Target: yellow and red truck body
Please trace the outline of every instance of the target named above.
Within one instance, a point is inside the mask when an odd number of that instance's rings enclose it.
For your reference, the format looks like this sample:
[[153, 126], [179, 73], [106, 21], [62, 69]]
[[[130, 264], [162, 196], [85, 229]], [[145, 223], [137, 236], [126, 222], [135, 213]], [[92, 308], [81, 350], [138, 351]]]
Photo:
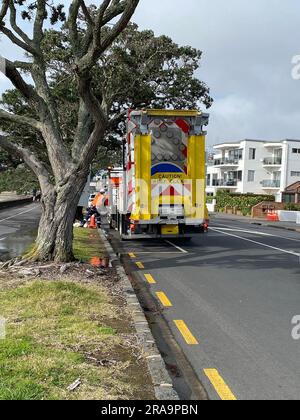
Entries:
[[127, 122], [127, 135], [124, 153], [124, 169], [115, 170], [112, 176], [116, 177], [116, 171], [120, 180], [118, 188], [114, 187], [114, 194], [118, 191], [114, 214], [110, 216], [114, 227], [118, 228], [121, 234], [125, 238], [189, 237], [206, 231], [208, 226], [208, 214], [206, 204], [205, 181], [205, 134], [204, 127], [208, 124], [209, 116], [198, 111], [180, 110], [143, 110], [143, 111], [129, 111]]

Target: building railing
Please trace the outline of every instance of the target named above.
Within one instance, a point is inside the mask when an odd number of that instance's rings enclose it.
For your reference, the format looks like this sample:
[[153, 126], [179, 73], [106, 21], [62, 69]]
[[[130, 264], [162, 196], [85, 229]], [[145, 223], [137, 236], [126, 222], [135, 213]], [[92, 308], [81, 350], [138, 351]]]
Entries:
[[264, 180], [263, 182], [262, 180], [262, 184], [261, 182], [263, 188], [280, 188], [281, 186], [281, 181], [279, 180]]
[[270, 158], [265, 158], [263, 162], [265, 166], [266, 165], [282, 165], [282, 158], [280, 157], [274, 157]]
[[217, 187], [236, 187], [238, 182], [237, 180], [214, 180], [216, 179], [212, 180], [212, 186]]
[[230, 165], [238, 166], [240, 161], [238, 160], [240, 159], [231, 159], [227, 158], [225, 159], [216, 159], [214, 162], [214, 164], [215, 166]]

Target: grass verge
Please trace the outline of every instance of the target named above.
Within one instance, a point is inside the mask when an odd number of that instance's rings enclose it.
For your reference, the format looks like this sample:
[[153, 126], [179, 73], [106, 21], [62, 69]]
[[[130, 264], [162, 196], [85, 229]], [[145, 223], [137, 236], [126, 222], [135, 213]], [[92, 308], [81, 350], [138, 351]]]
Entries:
[[[71, 274], [59, 279], [23, 280], [23, 284], [15, 283], [14, 287], [6, 288], [4, 278], [0, 279], [0, 315], [6, 319], [6, 338], [0, 341], [0, 400], [77, 400], [150, 399], [154, 398], [152, 386], [144, 359], [137, 344], [127, 307], [111, 290], [107, 285], [110, 276], [115, 276], [113, 269], [108, 269], [105, 276], [106, 282], [96, 279], [74, 280]], [[96, 255], [105, 256], [96, 233], [82, 229], [75, 232], [74, 250], [77, 258], [87, 262]], [[82, 384], [72, 392], [68, 390], [69, 385], [79, 379]]]
[[92, 230], [80, 228], [74, 228], [74, 236], [73, 245], [74, 255], [77, 260], [88, 262], [94, 257], [105, 258], [107, 257], [107, 255], [103, 248], [97, 230]]

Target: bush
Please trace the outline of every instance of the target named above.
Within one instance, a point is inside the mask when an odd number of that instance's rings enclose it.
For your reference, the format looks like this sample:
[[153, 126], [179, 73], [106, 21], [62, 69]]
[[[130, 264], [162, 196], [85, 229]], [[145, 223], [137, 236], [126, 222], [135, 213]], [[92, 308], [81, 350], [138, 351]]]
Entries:
[[0, 193], [5, 191], [10, 192], [17, 192], [17, 194], [31, 193], [34, 188], [39, 189], [39, 184], [37, 179], [33, 173], [23, 165], [21, 165], [16, 169], [9, 169], [0, 173]]
[[222, 212], [224, 211], [226, 207], [230, 207], [235, 208], [239, 211], [245, 216], [251, 215], [252, 208], [258, 204], [264, 201], [275, 201], [275, 196], [264, 195], [246, 194], [242, 194], [230, 193], [226, 191], [218, 191], [216, 199], [217, 199], [217, 211]]
[[298, 205], [293, 203], [289, 203], [285, 205], [284, 209], [288, 211], [300, 211], [300, 205]]

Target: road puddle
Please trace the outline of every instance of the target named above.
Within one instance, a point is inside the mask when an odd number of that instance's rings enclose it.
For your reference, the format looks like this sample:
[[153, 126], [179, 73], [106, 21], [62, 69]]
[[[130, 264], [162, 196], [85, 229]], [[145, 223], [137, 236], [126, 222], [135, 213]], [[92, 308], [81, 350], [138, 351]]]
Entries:
[[34, 231], [23, 232], [23, 233], [18, 235], [14, 234], [13, 235], [9, 235], [0, 241], [0, 261], [6, 261], [12, 258], [18, 257], [24, 253], [30, 246], [34, 242], [37, 233], [35, 229]]

